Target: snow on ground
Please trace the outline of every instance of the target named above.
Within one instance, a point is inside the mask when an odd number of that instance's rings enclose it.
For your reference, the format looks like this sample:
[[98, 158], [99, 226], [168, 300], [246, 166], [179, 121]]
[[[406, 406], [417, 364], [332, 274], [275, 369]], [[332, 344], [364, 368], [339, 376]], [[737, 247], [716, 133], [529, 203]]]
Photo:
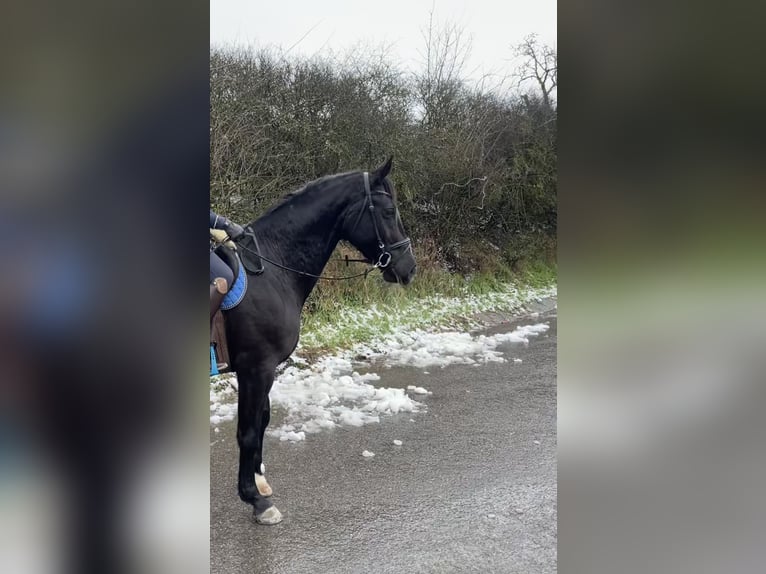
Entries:
[[[322, 358], [310, 367], [289, 366], [279, 373], [270, 394], [272, 406], [287, 411], [282, 425], [267, 431], [269, 435], [293, 442], [305, 440], [307, 434], [311, 434], [340, 425], [359, 426], [379, 421], [380, 414], [395, 414], [401, 412], [416, 412], [422, 405], [408, 396], [404, 389], [376, 387], [370, 382], [380, 380], [376, 373], [360, 374], [353, 370], [352, 362], [346, 357], [334, 355]], [[211, 390], [211, 423], [215, 425], [234, 418], [237, 406], [228, 401], [237, 399], [232, 388], [224, 388], [220, 390]]]
[[483, 312], [494, 311], [513, 311], [521, 309], [524, 305], [557, 295], [557, 286], [541, 288], [519, 288], [509, 283], [504, 289], [482, 294], [470, 294], [454, 297], [435, 295], [403, 302], [374, 303], [362, 308], [346, 309], [334, 318], [332, 324], [322, 324], [319, 328], [307, 329], [302, 332], [298, 352], [302, 347], [317, 348], [333, 348], [341, 341], [368, 341], [378, 339], [380, 335], [411, 331], [425, 328], [430, 331], [440, 328], [448, 328], [465, 330], [466, 326], [476, 328], [483, 326], [476, 317]]
[[[408, 333], [398, 333], [371, 345], [356, 345], [357, 354], [366, 357], [374, 362], [383, 362], [385, 366], [411, 366], [420, 368], [436, 366], [443, 367], [452, 364], [475, 364], [493, 361], [498, 362], [506, 361], [496, 347], [506, 342], [527, 344], [530, 336], [536, 336], [548, 330], [548, 324], [540, 324], [521, 326], [510, 332], [488, 336], [452, 331], [431, 333], [419, 330]], [[423, 387], [410, 389], [415, 393], [425, 394]]]
[[[416, 412], [426, 407], [422, 402], [433, 391], [410, 385], [406, 389], [379, 387], [373, 384], [381, 378], [374, 371], [361, 374], [354, 367], [389, 367], [393, 366], [442, 367], [453, 364], [481, 364], [489, 361], [502, 362], [506, 360], [497, 348], [504, 343], [527, 344], [529, 339], [548, 330], [548, 325], [543, 323], [520, 326], [510, 332], [493, 335], [477, 335], [456, 331], [429, 332], [421, 327], [414, 330], [406, 320], [390, 328], [373, 343], [360, 343], [347, 350], [323, 357], [312, 364], [294, 354], [289, 365], [279, 370], [270, 395], [272, 407], [282, 410], [285, 416], [281, 425], [266, 432], [282, 441], [304, 441], [308, 435], [339, 426], [359, 426], [380, 421], [380, 416], [405, 412]], [[236, 417], [236, 377], [232, 374], [214, 378], [210, 393], [210, 421], [214, 426]], [[523, 302], [555, 294], [555, 289], [537, 290], [537, 296], [525, 293]], [[472, 307], [483, 307], [477, 303]]]

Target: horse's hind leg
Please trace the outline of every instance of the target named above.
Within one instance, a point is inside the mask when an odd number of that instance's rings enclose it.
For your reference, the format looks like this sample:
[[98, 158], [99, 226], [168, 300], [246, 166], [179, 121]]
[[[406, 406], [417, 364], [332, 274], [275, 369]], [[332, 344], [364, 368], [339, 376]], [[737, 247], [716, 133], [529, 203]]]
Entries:
[[256, 469], [260, 475], [261, 465], [263, 415], [267, 401], [267, 395], [274, 378], [274, 369], [260, 368], [252, 368], [237, 372], [239, 384], [239, 404], [237, 438], [240, 449], [239, 480], [238, 488], [240, 499], [254, 506], [254, 515], [257, 522], [264, 524], [275, 524], [282, 521], [282, 515], [275, 506], [259, 492], [255, 482]]
[[[263, 451], [265, 431], [270, 421], [270, 400], [267, 391], [264, 403], [264, 407], [262, 417], [260, 435], [260, 449], [256, 460], [263, 461]], [[262, 472], [262, 463], [256, 462], [256, 468], [255, 481], [257, 489], [262, 496], [268, 497], [272, 496], [273, 491]]]

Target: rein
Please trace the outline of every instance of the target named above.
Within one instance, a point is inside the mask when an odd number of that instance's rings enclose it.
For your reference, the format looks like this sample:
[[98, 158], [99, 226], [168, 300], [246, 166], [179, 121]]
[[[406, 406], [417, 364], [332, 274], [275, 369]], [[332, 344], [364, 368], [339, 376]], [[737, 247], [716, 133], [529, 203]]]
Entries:
[[[412, 245], [409, 236], [403, 240], [387, 246], [381, 237], [375, 215], [375, 209], [372, 199], [372, 193], [369, 182], [369, 172], [363, 173], [367, 205], [363, 207], [351, 231], [357, 227], [365, 211], [365, 207], [371, 215], [378, 245], [381, 252], [377, 261], [371, 267], [360, 273], [348, 276], [338, 277], [323, 275], [317, 275], [289, 267], [265, 257], [261, 253], [238, 243], [238, 247], [281, 269], [306, 277], [334, 281], [348, 280], [364, 276], [365, 277], [376, 268], [385, 269], [391, 262], [392, 257], [390, 251], [402, 247]], [[368, 259], [349, 259], [347, 255], [345, 259], [347, 265], [350, 262], [360, 262], [369, 263]], [[375, 192], [387, 195], [391, 195], [386, 192]], [[250, 234], [255, 238], [253, 232], [249, 230], [248, 234]], [[397, 219], [399, 218], [397, 209]]]
[[[239, 247], [248, 252], [258, 256], [262, 260], [267, 262], [279, 268], [302, 276], [325, 280], [338, 281], [353, 279], [363, 276], [365, 277], [376, 268], [381, 267], [377, 262], [371, 267], [360, 273], [348, 276], [338, 277], [312, 274], [307, 272], [295, 269], [272, 260], [253, 250], [241, 245]], [[362, 261], [366, 262], [366, 260], [358, 260]]]

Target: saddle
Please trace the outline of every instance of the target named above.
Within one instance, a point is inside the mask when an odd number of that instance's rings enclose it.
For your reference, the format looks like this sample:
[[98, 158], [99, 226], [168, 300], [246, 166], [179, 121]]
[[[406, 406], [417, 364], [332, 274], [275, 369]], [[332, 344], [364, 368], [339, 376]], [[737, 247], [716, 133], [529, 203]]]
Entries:
[[233, 242], [225, 241], [226, 236], [224, 231], [210, 229], [211, 246], [215, 246], [213, 250], [218, 256], [232, 271], [235, 279], [229, 287], [226, 295], [221, 304], [221, 310], [230, 310], [240, 303], [244, 296], [247, 286], [247, 274], [260, 275], [265, 270], [259, 255], [259, 248], [251, 226], [247, 226], [243, 237], [238, 240], [242, 247], [243, 251], [237, 250]]

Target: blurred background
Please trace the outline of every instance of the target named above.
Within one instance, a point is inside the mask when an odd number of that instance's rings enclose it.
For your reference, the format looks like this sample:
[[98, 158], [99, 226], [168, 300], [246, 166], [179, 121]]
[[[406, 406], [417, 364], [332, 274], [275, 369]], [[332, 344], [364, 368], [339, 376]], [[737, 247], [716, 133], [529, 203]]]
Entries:
[[6, 4], [0, 63], [0, 234], [3, 240], [0, 291], [0, 572], [208, 571], [207, 342], [205, 318], [194, 309], [204, 306], [204, 234], [195, 229], [208, 201], [208, 8], [207, 3], [106, 5], [86, 2], [63, 5], [43, 1]]
[[578, 2], [561, 6], [562, 102], [559, 177], [560, 348], [559, 362], [559, 559], [562, 572], [745, 572], [760, 569], [764, 556], [759, 534], [764, 531], [764, 459], [762, 455], [764, 371], [764, 168], [761, 138], [766, 81], [760, 64], [762, 4]]

